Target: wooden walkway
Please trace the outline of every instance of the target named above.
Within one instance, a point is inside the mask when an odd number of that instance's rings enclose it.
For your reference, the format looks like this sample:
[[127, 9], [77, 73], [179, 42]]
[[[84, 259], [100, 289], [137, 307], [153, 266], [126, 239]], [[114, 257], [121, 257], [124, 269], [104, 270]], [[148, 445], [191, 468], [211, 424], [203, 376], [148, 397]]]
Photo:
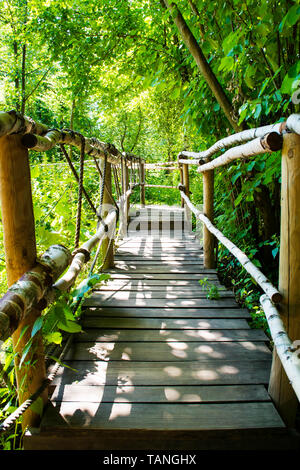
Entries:
[[[152, 218], [156, 228], [150, 235], [142, 231], [131, 234], [121, 242], [116, 255], [116, 264], [107, 285], [96, 288], [85, 304], [83, 323], [84, 333], [77, 336], [64, 361], [70, 368], [61, 367], [55, 380], [50, 403], [44, 416], [39, 433], [29, 432], [25, 438], [25, 449], [154, 449], [184, 450], [195, 449], [264, 449], [289, 447], [289, 440], [284, 425], [267, 393], [271, 361], [271, 354], [266, 336], [261, 330], [251, 329], [248, 322], [250, 316], [247, 310], [239, 308], [231, 292], [220, 285], [215, 271], [204, 269], [199, 243], [191, 234], [161, 231], [162, 225], [157, 214]], [[210, 301], [198, 281], [204, 277], [218, 287], [219, 299]], [[183, 213], [181, 209], [171, 212], [171, 218], [175, 224], [182, 222]], [[141, 218], [149, 230], [148, 216]]]

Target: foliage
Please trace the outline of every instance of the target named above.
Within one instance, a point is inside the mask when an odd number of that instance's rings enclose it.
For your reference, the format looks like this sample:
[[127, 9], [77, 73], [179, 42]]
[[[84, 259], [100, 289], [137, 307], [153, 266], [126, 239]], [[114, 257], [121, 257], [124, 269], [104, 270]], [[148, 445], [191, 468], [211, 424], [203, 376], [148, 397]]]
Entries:
[[207, 298], [211, 300], [216, 300], [220, 298], [220, 296], [218, 288], [214, 283], [208, 280], [208, 278], [204, 278], [199, 280], [199, 283], [202, 287], [207, 293]]

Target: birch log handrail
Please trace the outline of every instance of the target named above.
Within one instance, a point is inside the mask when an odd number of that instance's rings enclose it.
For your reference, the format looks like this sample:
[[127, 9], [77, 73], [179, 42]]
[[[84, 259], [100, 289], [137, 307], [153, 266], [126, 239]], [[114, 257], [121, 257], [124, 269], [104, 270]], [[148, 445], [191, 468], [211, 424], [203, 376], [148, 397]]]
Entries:
[[6, 293], [0, 300], [0, 340], [6, 340], [17, 328], [19, 323], [26, 314], [29, 309], [37, 305], [40, 300], [44, 297], [46, 290], [63, 272], [67, 267], [71, 261], [71, 254], [68, 249], [60, 245], [54, 245], [48, 249], [33, 268], [22, 276], [17, 282], [12, 285]]
[[206, 171], [214, 169], [218, 167], [223, 166], [237, 159], [243, 159], [251, 157], [257, 155], [271, 152], [280, 150], [282, 147], [282, 137], [280, 133], [273, 132], [266, 135], [262, 138], [258, 138], [247, 143], [239, 146], [234, 147], [228, 150], [222, 155], [214, 159], [209, 162], [199, 166], [196, 172], [202, 173]]
[[243, 252], [227, 238], [225, 237], [223, 233], [216, 228], [207, 217], [198, 210], [192, 203], [183, 190], [179, 187], [180, 192], [182, 197], [188, 206], [198, 219], [203, 222], [209, 231], [229, 250], [231, 254], [235, 256], [244, 268], [253, 278], [266, 294], [274, 303], [278, 303], [282, 301], [282, 296], [280, 292], [276, 289], [266, 277], [249, 259], [244, 252]]
[[[179, 189], [186, 219], [189, 220], [190, 211], [204, 224], [204, 269], [215, 268], [214, 260], [215, 238], [220, 241], [240, 263], [264, 292], [260, 300], [265, 313], [276, 349], [297, 396], [300, 400], [300, 361], [292, 347], [293, 345], [278, 311], [273, 304], [284, 304], [286, 295], [280, 281], [278, 290], [246, 255], [214, 225], [213, 214], [214, 169], [239, 159], [243, 159], [264, 153], [280, 150], [288, 132], [300, 133], [300, 115], [292, 115], [284, 122], [240, 132], [222, 139], [203, 152], [194, 152], [182, 151], [177, 158], [178, 166], [174, 166], [174, 162], [156, 162], [150, 165], [135, 155], [121, 152], [112, 144], [102, 142], [94, 137], [88, 138], [70, 129], [52, 129], [21, 115], [14, 110], [7, 113], [0, 113], [0, 134], [3, 138], [10, 158], [20, 153], [18, 161], [24, 162], [24, 167], [17, 170], [24, 175], [27, 170], [26, 208], [32, 232], [34, 236], [34, 222], [30, 192], [30, 177], [28, 162], [28, 149], [39, 151], [47, 151], [59, 144], [70, 144], [80, 149], [81, 164], [86, 154], [92, 156], [101, 178], [100, 191], [100, 210], [94, 210], [98, 218], [97, 232], [72, 253], [65, 247], [59, 245], [51, 246], [36, 264], [36, 247], [34, 237], [29, 241], [33, 246], [31, 263], [17, 275], [24, 273], [17, 282], [13, 279], [10, 284], [14, 283], [0, 301], [0, 339], [6, 339], [23, 326], [23, 320], [28, 321], [29, 330], [34, 325], [29, 313], [34, 310], [38, 318], [44, 308], [54, 302], [61, 292], [70, 290], [88, 260], [93, 249], [98, 244], [96, 256], [101, 249], [104, 261], [109, 253], [106, 267], [102, 264], [100, 270], [106, 270], [113, 266], [113, 251], [111, 242], [118, 223], [119, 231], [118, 236], [126, 236], [129, 218], [130, 198], [134, 189], [140, 185], [140, 194], [141, 206], [145, 206], [145, 188], [150, 187], [173, 189]], [[203, 174], [203, 189], [204, 213], [200, 212], [189, 199], [189, 167], [192, 163], [198, 166], [197, 172]], [[161, 184], [149, 184], [145, 182], [145, 170], [163, 170], [180, 170], [181, 183], [178, 187]], [[17, 165], [10, 167], [5, 166], [6, 153], [2, 150], [0, 164], [9, 177], [7, 194], [13, 194]], [[6, 219], [13, 211], [13, 218], [17, 219], [20, 196], [15, 207], [8, 202], [9, 197], [2, 190], [2, 199], [6, 201]], [[83, 163], [79, 175], [73, 171], [81, 192], [89, 199], [83, 184]], [[287, 177], [286, 187], [294, 186], [295, 193], [298, 186], [295, 182], [299, 172], [286, 165], [293, 174], [292, 185]], [[287, 155], [294, 163], [298, 154], [295, 149], [299, 147], [294, 142]], [[205, 161], [217, 152], [237, 144], [209, 162]], [[19, 240], [21, 229], [9, 232], [10, 238]], [[115, 184], [116, 199], [113, 195], [112, 176]], [[13, 148], [11, 155], [8, 151], [8, 141]], [[300, 231], [296, 228], [291, 230], [293, 234]], [[7, 258], [14, 253], [10, 251], [6, 253]], [[74, 246], [79, 246], [79, 236]], [[13, 243], [8, 249], [13, 250]]]
[[300, 355], [299, 357], [300, 350], [297, 346], [300, 346], [300, 341], [295, 347], [291, 341], [287, 333], [278, 311], [266, 294], [260, 297], [260, 302], [265, 314], [270, 330], [275, 347], [289, 380], [300, 402]]
[[246, 158], [265, 153], [269, 153], [282, 149], [282, 134], [274, 131], [273, 131], [241, 145], [231, 148], [220, 156], [207, 163], [201, 164], [205, 160], [200, 157], [197, 159], [183, 159], [179, 157], [186, 155], [184, 154], [187, 152], [179, 154], [178, 159], [178, 163], [185, 164], [200, 165], [197, 170], [199, 173], [222, 166], [239, 158]]
[[[41, 332], [30, 337], [36, 320], [42, 315], [42, 310], [56, 301], [62, 291], [67, 291], [73, 286], [84, 265], [88, 262], [92, 250], [97, 244], [97, 250], [90, 271], [91, 275], [100, 251], [102, 255], [102, 263], [99, 269], [106, 270], [114, 265], [113, 239], [119, 221], [119, 234], [126, 235], [128, 221], [129, 199], [134, 189], [140, 185], [143, 173], [144, 161], [135, 155], [122, 153], [112, 144], [102, 142], [94, 137], [88, 138], [79, 133], [69, 129], [52, 129], [14, 111], [0, 114], [0, 165], [2, 214], [8, 279], [10, 288], [0, 301], [0, 339], [5, 340], [12, 336], [15, 358], [21, 357], [23, 348], [34, 343], [33, 351], [38, 351], [38, 357], [35, 363], [36, 370], [27, 377], [28, 371], [23, 367], [16, 367], [17, 386], [20, 403], [27, 403], [18, 409], [18, 418], [24, 411], [22, 426], [35, 425], [40, 419], [32, 409], [27, 411], [28, 397], [41, 396], [45, 405], [47, 398], [44, 385], [45, 369], [45, 356]], [[78, 186], [75, 249], [72, 254], [64, 246], [53, 246], [36, 262], [36, 244], [28, 149], [46, 151], [53, 148], [59, 143], [64, 156], [68, 156], [63, 144], [67, 144], [80, 148], [80, 162], [79, 175], [75, 170], [70, 158], [68, 162]], [[99, 190], [100, 198], [99, 209], [95, 207], [84, 186], [84, 164], [86, 155], [91, 155], [100, 178]], [[80, 246], [79, 242], [81, 229], [82, 195], [84, 195], [96, 216], [97, 230], [95, 234]], [[26, 382], [26, 390], [18, 385]], [[23, 212], [20, 218], [20, 206]], [[16, 192], [16, 184], [20, 186]]]
[[[101, 224], [97, 233], [78, 248], [72, 257], [68, 249], [60, 245], [54, 245], [48, 249], [34, 268], [22, 276], [16, 283], [12, 285], [4, 296], [0, 300], [0, 340], [6, 340], [16, 330], [20, 321], [29, 309], [36, 307], [41, 300], [43, 309], [49, 302], [50, 292], [65, 291], [69, 289], [74, 283], [77, 277], [84, 265], [89, 259], [91, 252], [95, 245], [100, 242], [106, 231], [105, 226], [109, 227], [107, 236], [111, 236], [112, 229], [115, 225], [117, 215], [116, 210], [113, 209], [104, 220], [104, 225]], [[69, 269], [60, 279], [59, 277], [69, 265]], [[47, 297], [47, 303], [43, 302]]]
[[252, 129], [245, 130], [226, 137], [218, 141], [214, 144], [208, 149], [204, 151], [196, 152], [184, 151], [180, 152], [179, 157], [184, 156], [190, 158], [197, 159], [197, 161], [207, 159], [219, 151], [237, 144], [241, 144], [254, 139], [264, 137], [267, 133], [275, 132], [281, 134], [283, 133], [286, 127], [286, 122], [281, 122], [274, 124], [265, 126]]
[[[22, 115], [14, 110], [0, 113], [0, 137], [7, 135], [18, 134], [23, 135], [22, 142], [26, 148], [39, 151], [46, 151], [51, 149], [56, 145], [62, 143], [73, 145], [79, 148], [81, 147], [81, 138], [80, 134], [68, 129], [57, 130], [59, 129], [52, 129], [41, 123], [37, 123], [32, 119]], [[105, 143], [94, 137], [89, 138], [85, 138], [85, 153], [99, 158], [103, 158], [107, 157], [108, 161], [113, 164], [119, 164], [122, 156], [121, 152], [113, 145], [109, 143]], [[126, 165], [129, 166], [131, 160], [138, 162], [140, 157], [130, 154], [126, 154]]]

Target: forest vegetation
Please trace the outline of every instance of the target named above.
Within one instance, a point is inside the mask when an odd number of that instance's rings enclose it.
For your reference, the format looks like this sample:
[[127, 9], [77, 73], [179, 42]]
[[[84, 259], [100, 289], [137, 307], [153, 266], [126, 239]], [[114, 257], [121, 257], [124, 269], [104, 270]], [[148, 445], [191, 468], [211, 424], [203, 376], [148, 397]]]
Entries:
[[[199, 151], [204, 150], [221, 138], [240, 130], [284, 121], [291, 113], [299, 112], [298, 90], [300, 86], [300, 0], [229, 0], [225, 1], [177, 0], [173, 3], [159, 0], [0, 0], [0, 112], [13, 109], [53, 128], [68, 128], [113, 144], [120, 150], [138, 155], [148, 162], [175, 161], [181, 150]], [[220, 168], [215, 173], [215, 223], [277, 285], [280, 230], [280, 151]], [[77, 187], [60, 150], [56, 148], [45, 153], [30, 152], [30, 160], [38, 252], [42, 254], [51, 244], [60, 243], [71, 248], [74, 240]], [[264, 317], [258, 302], [260, 292], [249, 276], [220, 244], [218, 252], [218, 268], [222, 281], [233, 288], [240, 303], [251, 310], [254, 325], [264, 325]], [[0, 390], [0, 419], [4, 417], [16, 407], [13, 383], [12, 354], [9, 343], [6, 347], [5, 366], [10, 375], [11, 386], [4, 385]], [[180, 196], [177, 190], [147, 188], [146, 202], [159, 204], [180, 204]], [[149, 184], [179, 184], [179, 173], [160, 170], [147, 175]], [[192, 199], [195, 204], [202, 204], [202, 186], [201, 177], [192, 166], [190, 172]], [[87, 164], [85, 186], [97, 201], [99, 179], [95, 169]], [[82, 237], [90, 237], [95, 227], [88, 206], [84, 201]], [[1, 233], [0, 247], [1, 293], [6, 292], [5, 261]], [[1, 440], [3, 449], [18, 448], [19, 434], [12, 433]], [[79, 165], [79, 151], [72, 149], [72, 159]]]

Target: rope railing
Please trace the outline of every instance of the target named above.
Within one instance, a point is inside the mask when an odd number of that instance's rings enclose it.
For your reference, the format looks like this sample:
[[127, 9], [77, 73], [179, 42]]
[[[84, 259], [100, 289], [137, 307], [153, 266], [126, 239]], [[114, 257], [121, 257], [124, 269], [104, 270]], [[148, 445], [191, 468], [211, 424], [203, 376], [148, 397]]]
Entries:
[[[300, 320], [297, 308], [300, 302], [299, 266], [300, 234], [298, 203], [300, 187], [300, 114], [293, 114], [283, 122], [241, 132], [227, 137], [218, 141], [207, 150], [200, 152], [182, 151], [178, 156], [178, 163], [187, 176], [189, 165], [197, 165], [197, 172], [202, 174], [203, 182], [203, 212], [199, 211], [189, 199], [188, 176], [182, 177], [182, 184], [178, 186], [184, 204], [203, 224], [204, 267], [214, 267], [215, 238], [228, 249], [228, 250], [241, 264], [264, 293], [259, 299], [267, 321], [274, 346], [273, 361], [270, 378], [269, 392], [284, 420], [290, 424], [296, 415], [297, 409], [290, 387], [294, 390], [295, 395], [300, 401], [300, 383], [299, 326]], [[226, 237], [213, 223], [214, 169], [222, 167], [235, 161], [250, 158], [257, 155], [274, 152], [282, 149], [281, 202], [281, 227], [279, 285], [278, 290], [244, 253]], [[210, 158], [219, 151], [224, 151], [221, 155], [213, 159]], [[285, 406], [289, 399], [289, 411]]]
[[[140, 187], [141, 206], [145, 205], [145, 187], [176, 189], [175, 185], [149, 184], [145, 182], [145, 170], [180, 170], [181, 183], [178, 187], [186, 216], [189, 210], [202, 222], [210, 236], [204, 244], [204, 267], [210, 267], [215, 238], [228, 249], [265, 293], [261, 298], [261, 304], [266, 314], [274, 344], [298, 398], [300, 394], [299, 363], [295, 364], [291, 342], [274, 304], [279, 305], [283, 302], [283, 295], [239, 248], [230, 241], [213, 223], [211, 215], [213, 211], [213, 170], [236, 160], [281, 150], [285, 135], [293, 132], [300, 133], [300, 115], [292, 115], [284, 122], [245, 131], [222, 139], [203, 152], [181, 152], [177, 159], [178, 166], [174, 166], [174, 162], [156, 162], [150, 165], [134, 155], [119, 152], [112, 144], [104, 143], [93, 137], [88, 139], [79, 133], [69, 129], [53, 129], [22, 116], [14, 110], [7, 113], [0, 113], [0, 137], [19, 134], [22, 145], [27, 149], [38, 151], [47, 151], [59, 145], [62, 152], [78, 185], [76, 233], [73, 252], [61, 246], [56, 245], [49, 248], [35, 265], [11, 286], [0, 302], [0, 339], [5, 339], [12, 335], [22, 321], [27, 318], [27, 313], [33, 308], [43, 309], [54, 301], [61, 292], [68, 291], [75, 283], [78, 276], [90, 259], [92, 250], [97, 247], [90, 273], [94, 268], [100, 249], [104, 248], [102, 269], [106, 261], [113, 252], [112, 247], [117, 225], [119, 223], [117, 238], [125, 236], [127, 230], [130, 199], [135, 188]], [[197, 171], [203, 174], [204, 194], [204, 212], [199, 212], [190, 199], [188, 166], [192, 164], [198, 166]], [[98, 209], [84, 186], [85, 155], [91, 156], [101, 179]], [[80, 245], [82, 200], [83, 196], [98, 219], [96, 234]], [[35, 390], [13, 415], [0, 428], [0, 432], [5, 432], [24, 412], [49, 384], [50, 376], [44, 380], [39, 390]], [[64, 148], [65, 143], [77, 147], [80, 151], [79, 173]], [[214, 159], [209, 161], [211, 156], [229, 147], [229, 149]], [[110, 203], [110, 209], [104, 214], [104, 205]], [[112, 178], [114, 182], [115, 198], [112, 188]]]
[[182, 197], [188, 206], [195, 215], [197, 219], [204, 223], [207, 228], [228, 250], [241, 264], [246, 271], [250, 274], [253, 279], [265, 293], [260, 298], [260, 302], [266, 317], [274, 345], [290, 382], [300, 402], [300, 364], [299, 349], [294, 346], [288, 335], [281, 319], [280, 314], [274, 304], [280, 304], [283, 299], [283, 295], [272, 284], [266, 277], [236, 245], [223, 235], [224, 234], [213, 225], [210, 220], [193, 205], [191, 201], [186, 195], [183, 187], [179, 185], [179, 189]]
[[[1, 155], [1, 138], [18, 134], [22, 148], [40, 151], [47, 151], [58, 145], [78, 185], [76, 226], [73, 252], [61, 245], [53, 245], [36, 261], [35, 265], [18, 280], [13, 283], [0, 301], [0, 340], [6, 340], [27, 320], [32, 309], [40, 312], [57, 300], [61, 293], [68, 291], [74, 286], [77, 278], [91, 258], [93, 248], [97, 248], [89, 273], [90, 277], [102, 249], [102, 263], [97, 271], [101, 271], [113, 265], [113, 246], [119, 221], [118, 238], [126, 233], [128, 220], [129, 200], [135, 188], [144, 183], [141, 179], [144, 161], [135, 155], [121, 153], [111, 144], [104, 143], [95, 138], [86, 138], [82, 134], [66, 129], [50, 129], [46, 126], [21, 115], [14, 110], [7, 113], [0, 113], [0, 157]], [[0, 433], [7, 431], [45, 390], [55, 374], [51, 373], [48, 378], [41, 377], [40, 385], [19, 407], [0, 427]], [[84, 186], [84, 173], [86, 155], [91, 156], [94, 160], [87, 160], [97, 168], [101, 182], [98, 209]], [[80, 245], [82, 205], [83, 196], [87, 201], [89, 206], [98, 220], [96, 233]], [[76, 147], [80, 150], [79, 173], [76, 168], [65, 148], [65, 143]], [[24, 153], [20, 146], [14, 150]], [[10, 140], [9, 145], [20, 145]], [[32, 208], [29, 208], [29, 214], [33, 214]], [[11, 185], [15, 184], [12, 176]], [[32, 205], [31, 199], [26, 202]], [[113, 195], [113, 186], [116, 196]]]
[[178, 186], [182, 197], [188, 206], [195, 215], [197, 219], [204, 223], [208, 230], [220, 241], [241, 264], [246, 271], [250, 274], [255, 281], [262, 289], [271, 301], [275, 303], [278, 303], [282, 301], [282, 295], [272, 284], [266, 277], [251, 261], [244, 252], [243, 252], [232, 242], [219, 230], [214, 226], [208, 218], [195, 207], [187, 195], [186, 195], [181, 186]]

